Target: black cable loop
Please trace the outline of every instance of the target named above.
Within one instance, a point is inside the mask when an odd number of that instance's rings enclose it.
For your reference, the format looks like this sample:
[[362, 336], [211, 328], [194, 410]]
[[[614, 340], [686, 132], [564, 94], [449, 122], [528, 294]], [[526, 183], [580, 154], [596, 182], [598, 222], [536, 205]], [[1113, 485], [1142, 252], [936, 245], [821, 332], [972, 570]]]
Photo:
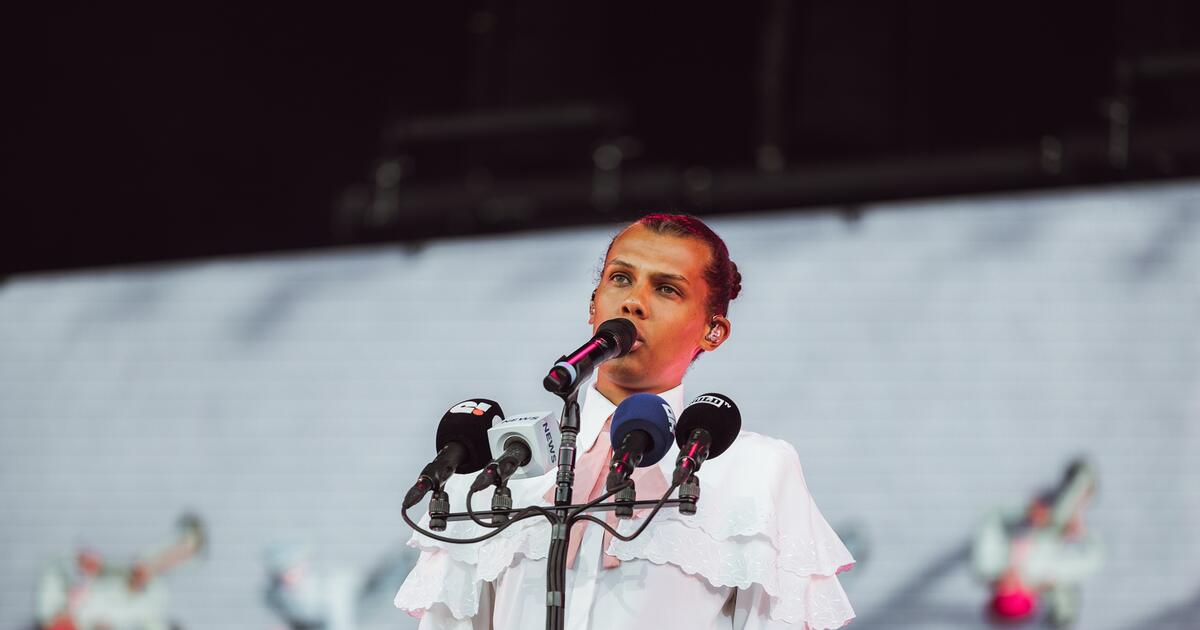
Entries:
[[572, 518], [577, 522], [584, 520], [598, 524], [615, 537], [626, 542], [633, 540], [643, 532], [652, 521], [655, 516], [669, 498], [671, 493], [675, 491], [679, 484], [674, 484], [667, 491], [644, 520], [641, 526], [634, 532], [627, 536], [620, 533], [602, 520], [590, 515], [580, 514]]
[[[478, 525], [488, 528], [499, 528], [503, 529], [508, 524], [495, 524], [486, 522], [479, 518], [473, 509], [472, 502], [473, 495], [477, 492], [474, 490], [469, 490], [466, 501], [466, 510], [470, 519]], [[541, 506], [529, 506], [521, 510], [511, 517], [509, 522], [523, 518], [529, 513], [537, 512], [546, 517], [553, 524], [555, 522], [554, 518], [547, 509]]]
[[402, 509], [402, 518], [412, 529], [432, 539], [453, 544], [470, 544], [484, 541], [496, 536], [508, 527], [521, 520], [540, 515], [546, 516], [554, 524], [553, 516], [539, 506], [532, 506], [524, 509], [507, 522], [501, 525], [494, 531], [479, 537], [462, 539], [452, 538], [435, 534], [422, 528], [414, 522], [407, 513], [407, 509]]
[[[459, 539], [439, 535], [423, 529], [412, 520], [406, 509], [402, 509], [402, 518], [412, 529], [432, 539], [453, 544], [470, 544], [484, 541], [494, 537], [516, 522], [540, 515], [546, 517], [552, 527], [560, 523], [559, 514], [541, 506], [531, 506], [524, 508], [506, 522], [500, 525], [485, 522], [474, 512], [472, 504], [475, 491], [469, 491], [466, 503], [467, 512], [473, 523], [495, 530], [479, 537]], [[568, 512], [562, 523], [569, 531], [575, 523], [583, 521], [593, 522], [615, 537], [623, 541], [631, 541], [643, 533], [680, 484], [672, 484], [653, 508], [639, 528], [628, 536], [622, 534], [603, 520], [582, 512], [593, 507], [633, 484], [628, 482]], [[553, 582], [548, 578], [548, 591], [560, 593], [565, 597], [566, 585], [566, 559], [561, 557], [568, 553], [568, 545], [565, 540], [552, 540], [547, 559], [557, 570], [553, 572]], [[556, 617], [548, 620], [548, 625], [557, 630], [562, 630]]]
[[613, 490], [609, 491], [595, 499], [571, 511], [568, 515], [568, 522], [577, 515], [583, 512], [588, 508], [595, 506], [624, 489], [633, 485], [633, 481], [627, 481]]

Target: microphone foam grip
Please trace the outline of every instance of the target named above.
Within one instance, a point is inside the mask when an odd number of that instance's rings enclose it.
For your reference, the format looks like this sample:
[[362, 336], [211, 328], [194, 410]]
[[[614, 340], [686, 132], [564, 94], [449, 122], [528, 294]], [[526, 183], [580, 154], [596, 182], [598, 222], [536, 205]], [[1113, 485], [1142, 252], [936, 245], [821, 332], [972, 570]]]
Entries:
[[674, 414], [667, 402], [656, 394], [640, 393], [628, 397], [618, 405], [612, 417], [610, 436], [614, 449], [619, 448], [627, 435], [632, 431], [639, 430], [646, 432], [652, 442], [651, 447], [644, 452], [639, 467], [645, 467], [653, 465], [660, 461], [670, 448], [675, 427], [675, 419]]
[[731, 446], [740, 432], [741, 426], [740, 412], [732, 400], [722, 394], [708, 393], [697, 397], [681, 412], [676, 431], [676, 440], [682, 449], [690, 438], [692, 432], [696, 429], [704, 429], [708, 431], [712, 439], [707, 459], [711, 459], [720, 455]]
[[455, 470], [456, 473], [463, 474], [479, 471], [492, 460], [487, 433], [495, 419], [504, 417], [499, 403], [491, 400], [479, 398], [462, 401], [448, 410], [439, 423], [436, 435], [436, 447], [439, 452], [448, 443], [457, 442], [463, 446], [468, 454]]
[[597, 333], [609, 333], [615, 338], [617, 346], [619, 350], [617, 357], [621, 357], [627, 354], [631, 349], [637, 334], [636, 326], [629, 320], [625, 318], [615, 318], [603, 322], [597, 329]]

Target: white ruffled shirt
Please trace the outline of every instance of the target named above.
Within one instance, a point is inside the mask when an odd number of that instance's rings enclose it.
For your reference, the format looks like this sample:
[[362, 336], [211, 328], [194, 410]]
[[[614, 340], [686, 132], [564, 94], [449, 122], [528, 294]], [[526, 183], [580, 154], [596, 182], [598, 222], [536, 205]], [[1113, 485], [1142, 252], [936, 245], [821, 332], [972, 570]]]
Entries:
[[[697, 514], [686, 516], [671, 508], [662, 509], [644, 533], [630, 542], [613, 539], [608, 550], [623, 562], [615, 569], [602, 568], [603, 529], [591, 523], [585, 530], [574, 568], [567, 571], [566, 629], [595, 630], [624, 627], [760, 630], [801, 627], [817, 630], [841, 627], [855, 616], [836, 574], [853, 566], [854, 560], [818, 510], [807, 489], [797, 453], [789, 443], [743, 430], [731, 447], [719, 457], [705, 463], [699, 473], [701, 492]], [[395, 597], [395, 606], [421, 618], [421, 630], [507, 630], [545, 627], [546, 560], [551, 537], [547, 520], [539, 517], [523, 520], [483, 543], [460, 545], [439, 542], [415, 532], [408, 545], [421, 549], [421, 558]], [[589, 450], [615, 406], [595, 389], [593, 382], [583, 394], [578, 453]], [[554, 470], [541, 477], [510, 481], [514, 507], [547, 504], [543, 496], [555, 483]], [[446, 485], [453, 512], [465, 511], [465, 499], [472, 476], [456, 475]], [[480, 536], [485, 530], [469, 521], [450, 522], [444, 535], [459, 538]], [[660, 394], [679, 415], [683, 406], [682, 386]], [[670, 480], [678, 449], [675, 445], [658, 465]], [[640, 518], [620, 520], [618, 530], [627, 535], [641, 525]], [[476, 493], [475, 509], [487, 509], [491, 496], [486, 492]]]

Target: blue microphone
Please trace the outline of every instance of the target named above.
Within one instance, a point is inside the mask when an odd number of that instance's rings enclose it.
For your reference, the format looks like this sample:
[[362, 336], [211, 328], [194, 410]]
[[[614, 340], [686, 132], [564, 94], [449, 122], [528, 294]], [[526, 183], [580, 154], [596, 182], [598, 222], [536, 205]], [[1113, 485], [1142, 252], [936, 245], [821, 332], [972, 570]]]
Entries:
[[628, 397], [617, 407], [612, 417], [610, 437], [614, 452], [606, 484], [607, 490], [611, 491], [627, 481], [635, 468], [654, 465], [664, 457], [674, 440], [675, 416], [669, 404], [659, 396], [647, 393], [639, 393]]

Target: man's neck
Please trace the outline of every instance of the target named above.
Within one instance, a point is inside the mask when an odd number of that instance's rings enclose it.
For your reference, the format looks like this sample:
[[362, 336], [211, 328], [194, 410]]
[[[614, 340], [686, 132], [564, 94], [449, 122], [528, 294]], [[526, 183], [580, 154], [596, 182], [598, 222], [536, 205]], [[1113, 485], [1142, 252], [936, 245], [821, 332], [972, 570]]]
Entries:
[[660, 394], [679, 386], [680, 382], [664, 386], [648, 386], [630, 387], [615, 383], [609, 380], [602, 371], [597, 377], [595, 386], [596, 390], [614, 405], [620, 405], [627, 397], [639, 393], [647, 393]]

